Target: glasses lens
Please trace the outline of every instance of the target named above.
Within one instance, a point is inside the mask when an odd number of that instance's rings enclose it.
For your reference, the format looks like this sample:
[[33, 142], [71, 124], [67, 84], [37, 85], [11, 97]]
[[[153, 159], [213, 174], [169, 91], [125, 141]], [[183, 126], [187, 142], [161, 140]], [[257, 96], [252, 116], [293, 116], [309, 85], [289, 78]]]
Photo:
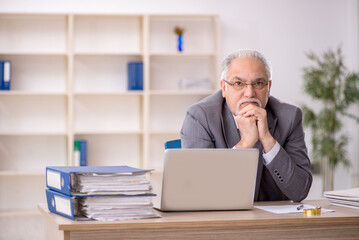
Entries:
[[267, 84], [267, 83], [263, 81], [259, 81], [254, 83], [251, 85], [255, 88], [254, 89], [260, 90], [264, 88]]

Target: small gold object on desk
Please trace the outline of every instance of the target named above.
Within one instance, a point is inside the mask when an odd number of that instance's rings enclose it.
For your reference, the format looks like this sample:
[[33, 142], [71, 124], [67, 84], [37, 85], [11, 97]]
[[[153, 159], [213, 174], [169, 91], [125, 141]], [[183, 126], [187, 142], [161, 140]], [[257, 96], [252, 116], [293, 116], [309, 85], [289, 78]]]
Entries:
[[303, 210], [303, 214], [307, 216], [317, 215], [321, 215], [321, 207], [317, 207], [315, 208], [311, 208], [305, 209]]

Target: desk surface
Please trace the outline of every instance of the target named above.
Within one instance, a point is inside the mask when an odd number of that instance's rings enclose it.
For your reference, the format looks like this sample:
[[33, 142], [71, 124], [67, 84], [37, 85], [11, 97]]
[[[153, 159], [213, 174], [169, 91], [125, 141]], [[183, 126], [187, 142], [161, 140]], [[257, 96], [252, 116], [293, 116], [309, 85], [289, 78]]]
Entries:
[[[199, 212], [160, 212], [162, 218], [105, 222], [97, 221], [74, 221], [48, 211], [46, 204], [39, 204], [39, 210], [46, 217], [45, 221], [50, 221], [57, 226], [57, 230], [68, 231], [101, 230], [109, 230], [114, 229], [118, 230], [125, 229], [170, 229], [183, 228], [234, 227], [232, 226], [243, 227], [247, 226], [256, 227], [287, 226], [313, 225], [323, 224], [330, 225], [336, 225], [355, 224], [359, 226], [359, 210], [348, 208], [333, 206], [326, 200], [303, 201], [308, 204], [316, 206], [320, 205], [324, 208], [335, 210], [335, 212], [322, 213], [321, 215], [308, 217], [300, 213], [276, 214], [258, 209], [254, 208], [252, 210], [238, 211], [221, 211]], [[256, 205], [267, 205], [292, 204], [294, 203], [283, 201], [285, 202], [260, 202], [254, 204]]]

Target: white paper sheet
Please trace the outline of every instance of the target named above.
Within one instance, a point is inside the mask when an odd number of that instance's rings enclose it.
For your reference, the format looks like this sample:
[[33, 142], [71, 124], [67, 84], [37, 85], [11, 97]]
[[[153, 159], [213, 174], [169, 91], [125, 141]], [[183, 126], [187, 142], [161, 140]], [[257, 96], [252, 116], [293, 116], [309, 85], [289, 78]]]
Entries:
[[[287, 213], [303, 213], [304, 208], [305, 209], [312, 208], [316, 208], [316, 206], [305, 204], [298, 204], [296, 205], [275, 205], [257, 206], [253, 206], [256, 208], [274, 213], [280, 214]], [[322, 213], [327, 212], [334, 212], [334, 210], [327, 209], [323, 209], [323, 208], [321, 209]], [[296, 208], [301, 205], [303, 205], [303, 207], [299, 210]]]

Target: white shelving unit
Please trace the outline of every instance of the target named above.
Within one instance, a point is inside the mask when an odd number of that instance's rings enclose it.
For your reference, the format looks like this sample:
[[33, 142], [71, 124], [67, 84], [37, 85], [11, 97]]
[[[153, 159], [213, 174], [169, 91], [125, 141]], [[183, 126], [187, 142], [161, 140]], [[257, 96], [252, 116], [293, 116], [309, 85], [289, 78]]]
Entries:
[[[45, 201], [45, 167], [51, 165], [72, 165], [73, 140], [85, 138], [88, 142], [88, 165], [130, 165], [136, 167], [162, 169], [164, 141], [179, 138], [179, 133], [187, 107], [220, 88], [218, 81], [220, 61], [220, 28], [219, 17], [215, 15], [121, 15], [55, 14], [1, 14], [0, 19], [0, 60], [10, 60], [12, 64], [12, 79], [10, 91], [0, 91], [0, 211], [9, 210], [34, 209], [37, 203]], [[128, 61], [144, 61], [144, 91], [127, 91], [127, 65]], [[197, 91], [180, 90], [179, 80], [186, 77], [197, 78], [210, 78], [211, 90]], [[177, 37], [173, 30], [177, 25], [184, 28], [183, 52], [177, 52]]]

